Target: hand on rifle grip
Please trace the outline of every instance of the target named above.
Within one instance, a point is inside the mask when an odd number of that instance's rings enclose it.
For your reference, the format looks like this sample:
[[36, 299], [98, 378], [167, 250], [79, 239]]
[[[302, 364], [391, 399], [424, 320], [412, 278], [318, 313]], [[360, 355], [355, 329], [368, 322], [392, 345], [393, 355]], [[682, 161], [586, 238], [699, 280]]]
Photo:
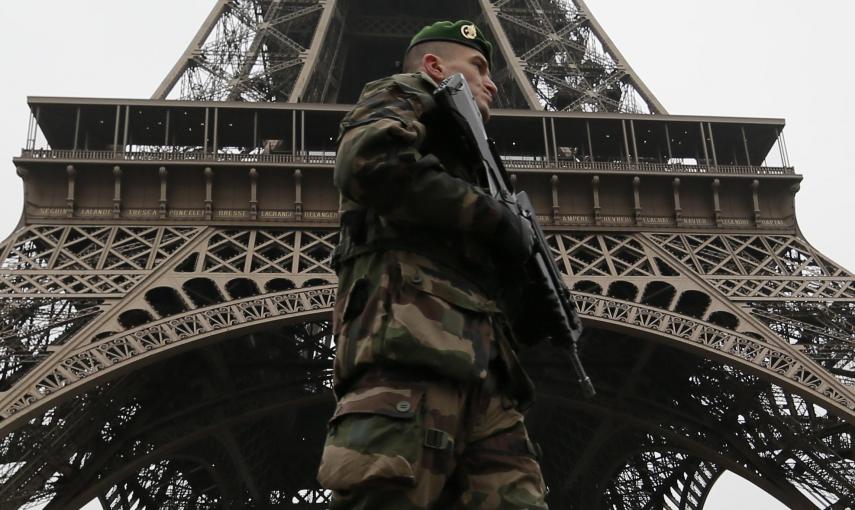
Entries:
[[496, 250], [495, 254], [496, 260], [508, 263], [523, 263], [531, 257], [535, 241], [534, 232], [528, 220], [518, 215], [508, 207], [502, 206], [502, 216], [490, 244]]

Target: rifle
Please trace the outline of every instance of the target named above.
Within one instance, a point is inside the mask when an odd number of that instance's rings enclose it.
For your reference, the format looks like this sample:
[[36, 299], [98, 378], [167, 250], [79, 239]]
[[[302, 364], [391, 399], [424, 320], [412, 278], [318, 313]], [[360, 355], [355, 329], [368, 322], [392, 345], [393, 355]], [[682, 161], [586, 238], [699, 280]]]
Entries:
[[582, 327], [570, 292], [564, 283], [552, 257], [530, 200], [526, 192], [515, 193], [506, 170], [492, 140], [487, 137], [482, 117], [466, 80], [458, 73], [444, 80], [434, 93], [435, 99], [462, 135], [463, 142], [469, 152], [479, 155], [476, 162], [491, 196], [510, 209], [528, 223], [535, 238], [533, 254], [525, 264], [526, 286], [520, 301], [536, 308], [538, 314], [547, 316], [539, 331], [555, 344], [566, 349], [584, 392], [588, 396], [594, 396], [595, 390], [581, 363], [578, 353], [578, 340], [582, 332]]

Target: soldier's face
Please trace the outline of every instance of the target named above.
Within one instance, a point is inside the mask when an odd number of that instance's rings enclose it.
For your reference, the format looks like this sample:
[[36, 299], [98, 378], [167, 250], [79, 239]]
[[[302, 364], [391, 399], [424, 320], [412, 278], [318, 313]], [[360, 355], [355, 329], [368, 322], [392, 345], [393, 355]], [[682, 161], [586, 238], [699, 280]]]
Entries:
[[475, 49], [464, 45], [452, 44], [453, 50], [446, 53], [441, 59], [442, 80], [456, 73], [461, 73], [466, 79], [485, 122], [489, 121], [490, 115], [489, 110], [497, 91], [497, 87], [490, 77], [489, 65], [482, 53]]

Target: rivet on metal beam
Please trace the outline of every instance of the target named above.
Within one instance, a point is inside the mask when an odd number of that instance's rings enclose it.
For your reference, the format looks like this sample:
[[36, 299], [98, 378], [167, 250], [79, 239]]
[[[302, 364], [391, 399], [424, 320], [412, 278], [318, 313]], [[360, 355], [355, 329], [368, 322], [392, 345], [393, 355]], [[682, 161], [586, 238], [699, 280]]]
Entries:
[[673, 157], [673, 153], [671, 143], [670, 131], [669, 127], [667, 123], [664, 124], [666, 139], [666, 143], [668, 154], [668, 158], [669, 164]]
[[250, 218], [253, 220], [257, 220], [258, 216], [257, 186], [258, 182], [258, 172], [255, 168], [251, 168], [249, 172], [250, 181], [251, 185], [250, 202], [249, 201], [250, 209]]
[[121, 195], [122, 173], [120, 166], [113, 166], [114, 186], [113, 209], [113, 218], [117, 219], [121, 217], [121, 202], [122, 200]]
[[302, 173], [300, 169], [296, 169], [294, 172], [295, 188], [295, 219], [299, 220], [303, 220], [302, 192]]
[[72, 217], [74, 213], [75, 203], [75, 186], [76, 170], [73, 165], [66, 166], [67, 180], [66, 217]]
[[635, 164], [639, 163], [638, 149], [636, 131], [635, 132], [634, 122], [631, 118], [629, 122], [630, 126], [630, 132], [632, 141], [633, 155], [633, 159]]
[[707, 132], [710, 144], [711, 154], [713, 162], [713, 166], [718, 170], [718, 163], [714, 135], [712, 125], [710, 122], [707, 122]]
[[205, 114], [203, 128], [204, 133], [203, 134], [203, 154], [207, 155], [209, 147], [208, 142], [209, 126], [209, 122], [210, 110], [207, 106], [205, 109]]
[[755, 226], [758, 226], [760, 222], [760, 217], [759, 192], [759, 186], [760, 184], [758, 179], [753, 179], [751, 183], [752, 196], [753, 204], [753, 221]]
[[721, 227], [721, 218], [720, 197], [719, 193], [720, 187], [720, 180], [716, 178], [712, 183], [713, 196], [714, 206], [714, 217], [716, 226]]
[[81, 113], [81, 108], [79, 105], [76, 109], [74, 130], [73, 139], [73, 151], [77, 151], [78, 149], [80, 127]]
[[699, 122], [699, 128], [701, 145], [703, 149], [704, 159], [704, 165], [708, 170], [710, 167], [710, 159], [707, 141], [706, 131], [703, 122]]
[[119, 130], [121, 114], [121, 109], [120, 105], [116, 105], [116, 109], [114, 125], [114, 130], [113, 143], [112, 147], [113, 157], [117, 154], [118, 142]]
[[590, 125], [590, 121], [586, 120], [585, 124], [586, 126], [586, 133], [588, 149], [589, 154], [588, 155], [588, 162], [592, 164], [594, 161], [594, 154], [592, 141]]
[[205, 167], [204, 171], [205, 181], [205, 220], [211, 220], [213, 215], [212, 206], [212, 198], [213, 176], [213, 171], [211, 167]]
[[167, 196], [167, 182], [168, 173], [165, 167], [161, 166], [158, 171], [158, 173], [160, 180], [160, 188], [159, 211], [159, 218], [164, 220], [167, 216], [168, 209]]
[[545, 153], [545, 160], [546, 162], [550, 161], [550, 155], [546, 123], [546, 117], [543, 117], [542, 120], [543, 133], [543, 137]]
[[624, 146], [626, 163], [631, 165], [632, 161], [632, 155], [630, 154], [630, 150], [627, 131], [626, 127], [626, 123], [624, 119], [622, 119], [621, 122], [622, 133]]
[[675, 221], [677, 226], [682, 226], [683, 223], [682, 218], [682, 211], [680, 203], [680, 186], [681, 182], [679, 178], [674, 178], [672, 185], [673, 189], [674, 209], [674, 213]]

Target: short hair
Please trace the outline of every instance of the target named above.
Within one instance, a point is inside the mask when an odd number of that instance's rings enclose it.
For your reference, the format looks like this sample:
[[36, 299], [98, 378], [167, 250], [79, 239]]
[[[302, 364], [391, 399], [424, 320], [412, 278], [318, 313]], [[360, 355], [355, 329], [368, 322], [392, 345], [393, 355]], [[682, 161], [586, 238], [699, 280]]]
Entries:
[[419, 71], [421, 67], [422, 58], [427, 54], [434, 54], [442, 58], [449, 58], [453, 51], [452, 46], [459, 46], [455, 43], [445, 41], [428, 41], [414, 45], [405, 55], [402, 66], [402, 72], [407, 73], [413, 73]]

